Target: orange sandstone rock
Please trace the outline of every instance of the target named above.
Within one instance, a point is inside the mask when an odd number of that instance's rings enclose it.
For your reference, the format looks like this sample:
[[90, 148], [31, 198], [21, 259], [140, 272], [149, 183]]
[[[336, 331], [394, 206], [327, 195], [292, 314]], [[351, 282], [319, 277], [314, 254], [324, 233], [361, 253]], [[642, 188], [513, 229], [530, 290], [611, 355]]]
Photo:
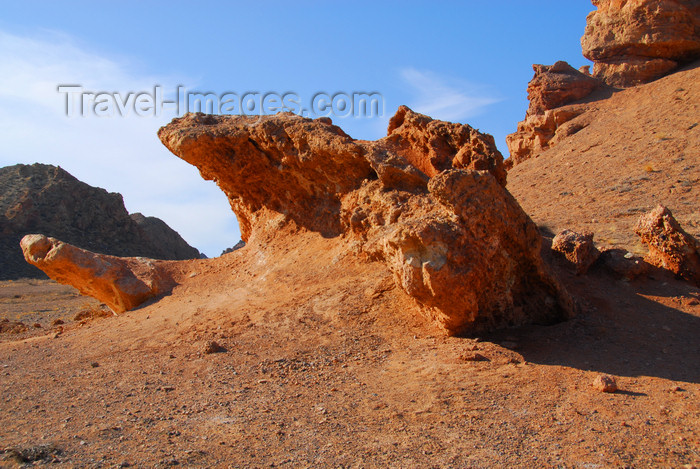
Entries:
[[645, 258], [646, 262], [673, 272], [676, 276], [683, 278], [700, 286], [700, 243], [694, 238], [683, 230], [668, 208], [658, 205], [655, 209], [640, 218], [635, 228], [635, 232], [639, 235], [643, 243], [648, 246], [649, 252]]
[[25, 236], [20, 243], [25, 259], [42, 270], [57, 282], [72, 285], [82, 293], [96, 298], [109, 306], [114, 312], [119, 313], [132, 309], [150, 298], [170, 291], [177, 284], [172, 276], [164, 267], [178, 261], [161, 261], [137, 257], [125, 258], [94, 253], [39, 234], [31, 234]]
[[347, 236], [353, 249], [373, 260], [383, 261], [394, 274], [397, 285], [424, 307], [425, 312], [452, 334], [531, 322], [549, 323], [570, 316], [574, 308], [569, 297], [547, 271], [539, 255], [541, 240], [536, 227], [506, 190], [502, 158], [493, 145], [493, 140], [464, 125], [435, 121], [402, 106], [391, 121], [387, 137], [373, 142], [354, 140], [326, 120], [312, 120], [289, 114], [259, 117], [187, 115], [160, 129], [159, 138], [174, 154], [198, 167], [205, 178], [215, 180], [227, 195], [241, 223], [244, 239], [273, 236], [280, 223], [294, 222], [301, 227], [330, 236]]
[[490, 171], [502, 186], [506, 186], [506, 173], [503, 163], [503, 158], [497, 148], [491, 135], [481, 133], [467, 125], [434, 120], [427, 116], [414, 112], [406, 106], [401, 106], [390, 121], [387, 137], [376, 142], [399, 154], [412, 165], [430, 177], [434, 176], [441, 171], [449, 169], [469, 169]]
[[576, 70], [567, 63], [560, 61], [551, 66], [533, 64], [534, 76], [527, 88], [530, 103], [525, 119], [518, 124], [516, 132], [507, 136], [506, 140], [511, 157], [506, 161], [506, 167], [511, 168], [515, 165], [532, 157], [555, 144], [560, 140], [584, 128], [588, 123], [583, 116], [577, 119], [586, 109], [584, 105], [568, 105], [571, 103], [583, 99], [591, 93], [600, 85], [600, 81]]
[[581, 41], [583, 55], [595, 63], [593, 75], [613, 86], [626, 87], [649, 82], [665, 75], [682, 65], [700, 57], [700, 3], [694, 0], [592, 0], [597, 9], [588, 15], [586, 29]]
[[592, 386], [597, 390], [601, 392], [609, 393], [613, 393], [618, 390], [618, 386], [614, 377], [610, 375], [598, 375], [594, 380]]
[[585, 233], [581, 234], [570, 230], [563, 230], [554, 237], [552, 243], [552, 250], [561, 254], [573, 265], [578, 275], [586, 273], [600, 255], [600, 251], [595, 246], [593, 242], [593, 233]]
[[[293, 235], [301, 229], [347, 240], [348, 252], [358, 255], [358, 262], [383, 262], [394, 275], [395, 283], [450, 335], [532, 322], [550, 323], [572, 316], [575, 308], [570, 297], [550, 274], [540, 256], [541, 238], [535, 225], [505, 188], [504, 164], [490, 137], [467, 126], [436, 121], [402, 106], [391, 121], [387, 137], [371, 142], [352, 139], [327, 119], [310, 120], [290, 113], [259, 117], [188, 114], [159, 129], [159, 138], [173, 153], [197, 167], [204, 178], [214, 180], [225, 193], [240, 222], [243, 240], [250, 243], [250, 250], [276, 236], [287, 236], [289, 245], [294, 245]], [[118, 312], [130, 309], [151, 297], [166, 292], [184, 277], [182, 263], [97, 255], [40, 235], [30, 235], [21, 242], [26, 259], [60, 282], [74, 284], [81, 292], [97, 297]], [[285, 224], [292, 228], [279, 233]]]

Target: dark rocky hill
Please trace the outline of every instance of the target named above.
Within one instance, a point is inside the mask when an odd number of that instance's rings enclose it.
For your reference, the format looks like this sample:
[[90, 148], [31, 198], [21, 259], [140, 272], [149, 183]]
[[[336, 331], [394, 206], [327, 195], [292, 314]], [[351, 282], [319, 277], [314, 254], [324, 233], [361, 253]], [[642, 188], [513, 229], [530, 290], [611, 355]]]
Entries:
[[25, 262], [18, 242], [25, 234], [38, 233], [67, 240], [85, 249], [122, 256], [140, 256], [169, 260], [199, 258], [200, 252], [189, 245], [163, 221], [153, 217], [146, 217], [138, 213], [131, 215], [127, 212], [121, 195], [97, 188], [80, 181], [61, 168], [37, 163], [32, 165], [21, 164], [0, 168], [0, 279], [9, 279], [25, 277], [46, 277], [41, 271]]

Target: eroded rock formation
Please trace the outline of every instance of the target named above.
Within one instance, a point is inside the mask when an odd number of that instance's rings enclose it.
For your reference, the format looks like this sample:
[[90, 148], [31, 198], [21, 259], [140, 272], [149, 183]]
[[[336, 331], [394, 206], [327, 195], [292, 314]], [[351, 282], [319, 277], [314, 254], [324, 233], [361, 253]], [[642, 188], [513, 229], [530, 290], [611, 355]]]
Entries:
[[516, 132], [507, 136], [506, 140], [511, 157], [505, 162], [508, 168], [528, 159], [555, 144], [560, 140], [580, 130], [588, 124], [584, 119], [578, 119], [574, 122], [570, 122], [586, 111], [584, 105], [566, 105], [584, 98], [594, 91], [600, 84], [598, 80], [578, 71], [565, 62], [560, 61], [551, 66], [533, 64], [534, 76], [527, 87], [529, 104], [525, 119], [519, 123]]
[[436, 120], [424, 115], [414, 112], [405, 106], [401, 106], [389, 122], [388, 136], [378, 142], [378, 146], [397, 154], [430, 178], [446, 169], [462, 169], [485, 170], [490, 171], [500, 184], [505, 187], [506, 183], [506, 172], [503, 166], [503, 158], [497, 148], [491, 135], [481, 133], [467, 125], [452, 123]]
[[648, 246], [649, 252], [645, 259], [650, 264], [669, 270], [677, 276], [700, 286], [700, 243], [694, 238], [683, 230], [668, 208], [658, 205], [655, 209], [640, 218], [635, 228], [635, 232], [639, 235], [643, 243]]
[[548, 273], [539, 255], [541, 241], [537, 228], [506, 190], [502, 159], [489, 136], [484, 136], [468, 126], [435, 121], [403, 107], [392, 117], [387, 137], [373, 142], [354, 140], [327, 119], [308, 120], [292, 114], [252, 117], [189, 114], [174, 120], [159, 131], [160, 140], [176, 155], [199, 168], [203, 178], [214, 180], [226, 194], [241, 224], [242, 239], [254, 247], [257, 237], [270, 236], [282, 219], [327, 236], [347, 236], [349, 245], [371, 259], [383, 261], [393, 271], [396, 282], [451, 334], [529, 322], [550, 322], [566, 318], [574, 311], [570, 298]]
[[140, 258], [128, 258], [97, 254], [39, 234], [25, 235], [20, 244], [26, 261], [39, 268], [56, 281], [74, 286], [83, 294], [95, 297], [104, 303], [117, 313], [132, 309], [150, 298], [170, 291], [176, 283], [172, 275], [163, 266], [174, 262]]
[[532, 66], [535, 73], [533, 78], [529, 83], [527, 87], [529, 103], [528, 116], [542, 114], [546, 111], [560, 107], [588, 96], [599, 84], [598, 80], [575, 69], [566, 62], [560, 61], [550, 66], [536, 64]]
[[588, 14], [585, 32], [581, 40], [583, 55], [595, 63], [593, 75], [613, 86], [626, 87], [649, 82], [665, 75], [682, 65], [700, 57], [700, 4], [695, 0], [591, 0], [598, 9]]
[[[398, 286], [451, 335], [531, 322], [549, 323], [569, 317], [574, 311], [573, 301], [549, 273], [540, 256], [541, 240], [537, 228], [506, 189], [504, 161], [490, 137], [467, 126], [436, 121], [402, 107], [391, 120], [387, 137], [374, 141], [354, 140], [328, 119], [310, 120], [290, 113], [259, 117], [188, 114], [159, 129], [159, 138], [174, 154], [197, 167], [205, 179], [214, 180], [225, 193], [239, 221], [243, 239], [253, 252], [278, 234], [281, 226], [308, 230], [341, 240], [349, 253], [386, 264]], [[22, 241], [26, 258], [57, 280], [69, 283], [109, 304], [116, 311], [126, 310], [152, 296], [163, 293], [184, 277], [171, 265], [144, 259], [124, 259], [96, 255], [48, 238], [37, 236]]]

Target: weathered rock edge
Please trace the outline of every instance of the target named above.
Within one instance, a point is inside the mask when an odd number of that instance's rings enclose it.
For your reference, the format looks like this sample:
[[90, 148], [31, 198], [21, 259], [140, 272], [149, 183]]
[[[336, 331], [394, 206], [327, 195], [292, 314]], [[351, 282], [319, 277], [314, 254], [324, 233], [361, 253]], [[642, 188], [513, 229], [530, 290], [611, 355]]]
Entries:
[[635, 228], [636, 233], [644, 244], [648, 246], [649, 251], [645, 259], [651, 265], [668, 270], [678, 277], [700, 286], [700, 243], [682, 228], [668, 208], [662, 205], [658, 205], [654, 209], [640, 217]]
[[550, 66], [533, 64], [534, 75], [527, 87], [529, 106], [524, 120], [518, 123], [516, 132], [505, 137], [511, 157], [504, 164], [509, 169], [526, 160], [534, 157], [562, 140], [586, 127], [589, 123], [585, 114], [586, 104], [572, 104], [587, 97], [603, 84], [600, 81], [586, 74], [576, 70], [564, 61], [559, 61]]

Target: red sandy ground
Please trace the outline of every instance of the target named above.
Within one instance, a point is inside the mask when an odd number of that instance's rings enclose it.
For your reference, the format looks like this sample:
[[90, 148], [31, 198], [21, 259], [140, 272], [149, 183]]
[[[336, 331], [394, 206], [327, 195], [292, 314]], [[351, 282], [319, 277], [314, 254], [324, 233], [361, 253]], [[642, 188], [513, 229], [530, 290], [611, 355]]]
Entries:
[[[194, 278], [160, 301], [117, 317], [101, 318], [63, 331], [0, 344], [2, 415], [1, 439], [9, 466], [13, 451], [52, 444], [50, 457], [75, 467], [113, 467], [125, 463], [142, 467], [161, 467], [177, 463], [195, 467], [531, 467], [535, 466], [596, 467], [700, 464], [700, 351], [697, 340], [700, 329], [699, 290], [656, 273], [657, 278], [631, 284], [595, 271], [583, 278], [559, 271], [566, 284], [582, 303], [583, 313], [573, 320], [553, 326], [531, 326], [480, 338], [447, 338], [440, 335], [394, 285], [384, 266], [345, 255], [341, 239], [326, 240], [315, 234], [298, 233], [295, 247], [274, 242], [256, 251], [250, 246], [212, 261], [192, 264]], [[616, 375], [621, 391], [606, 395], [590, 386], [600, 372]], [[206, 341], [215, 339], [227, 351], [213, 354], [203, 353]], [[469, 361], [478, 352], [486, 361]]]

